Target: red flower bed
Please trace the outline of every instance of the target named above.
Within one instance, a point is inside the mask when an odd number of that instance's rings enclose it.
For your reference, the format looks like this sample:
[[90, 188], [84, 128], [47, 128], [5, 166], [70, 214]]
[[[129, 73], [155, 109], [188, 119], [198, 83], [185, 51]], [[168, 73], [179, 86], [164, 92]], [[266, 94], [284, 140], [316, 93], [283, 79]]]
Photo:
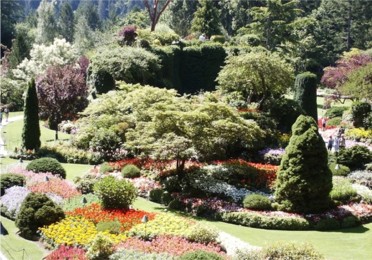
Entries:
[[83, 249], [75, 247], [70, 247], [62, 245], [63, 246], [61, 246], [50, 254], [44, 259], [49, 260], [54, 260], [71, 259], [82, 260], [86, 260], [89, 259], [85, 256], [85, 252]]
[[163, 253], [165, 252], [171, 255], [179, 256], [185, 253], [197, 250], [202, 250], [217, 253], [221, 255], [225, 256], [225, 254], [221, 249], [219, 245], [212, 243], [207, 245], [198, 243], [191, 242], [182, 237], [172, 236], [159, 236], [151, 241], [144, 241], [137, 238], [130, 238], [123, 242], [116, 247], [119, 249], [131, 249], [136, 250], [147, 253]]
[[121, 222], [121, 231], [126, 231], [130, 229], [135, 225], [141, 223], [141, 220], [144, 215], [147, 215], [149, 220], [152, 220], [156, 214], [143, 211], [135, 210], [129, 209], [131, 210], [124, 210], [114, 209], [110, 210], [102, 209], [99, 204], [94, 203], [82, 208], [78, 208], [72, 211], [66, 212], [67, 215], [74, 216], [81, 216], [91, 221], [96, 224], [100, 222], [117, 221]]

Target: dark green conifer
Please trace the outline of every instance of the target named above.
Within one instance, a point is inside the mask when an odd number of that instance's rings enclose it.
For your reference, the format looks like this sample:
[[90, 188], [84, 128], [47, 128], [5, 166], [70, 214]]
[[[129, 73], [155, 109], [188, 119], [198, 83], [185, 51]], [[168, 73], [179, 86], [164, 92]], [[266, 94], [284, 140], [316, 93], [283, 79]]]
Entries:
[[22, 134], [22, 147], [27, 150], [38, 150], [41, 144], [40, 139], [40, 131], [39, 118], [38, 111], [39, 113], [38, 104], [38, 100], [34, 78], [29, 83], [27, 91], [25, 100], [24, 117], [24, 124]]
[[317, 97], [316, 93], [317, 81], [317, 77], [314, 73], [306, 72], [300, 74], [296, 76], [295, 85], [295, 92], [294, 99], [306, 113], [306, 115], [310, 116], [317, 120]]
[[300, 115], [292, 127], [292, 136], [286, 150], [286, 152], [282, 159], [277, 178], [275, 196], [277, 209], [291, 212], [308, 213], [320, 212], [330, 207], [330, 199], [329, 194], [332, 188], [332, 174], [328, 166], [328, 154], [323, 140], [318, 131], [317, 125], [312, 117]]

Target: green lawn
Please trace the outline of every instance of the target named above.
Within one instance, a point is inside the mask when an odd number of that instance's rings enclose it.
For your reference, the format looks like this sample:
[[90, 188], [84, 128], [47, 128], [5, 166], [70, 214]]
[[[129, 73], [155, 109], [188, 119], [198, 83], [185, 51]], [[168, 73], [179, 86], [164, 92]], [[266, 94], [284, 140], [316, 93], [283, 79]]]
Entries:
[[16, 234], [17, 230], [18, 230], [13, 221], [10, 220], [1, 216], [0, 215], [0, 220], [3, 226], [4, 226], [8, 233], [7, 235], [1, 235], [1, 240], [0, 244], [1, 252], [6, 256], [8, 260], [33, 259], [37, 260], [40, 259], [47, 255], [47, 251], [40, 247], [37, 243], [29, 241], [20, 237]]
[[[360, 227], [347, 229], [343, 229], [336, 231], [329, 231], [325, 232], [315, 231], [287, 231], [269, 230], [252, 228], [221, 222], [203, 220], [219, 229], [253, 245], [258, 246], [263, 246], [278, 241], [285, 241], [306, 242], [311, 244], [328, 259], [334, 260], [351, 259], [369, 259], [372, 255], [372, 223]], [[161, 205], [148, 201], [142, 198], [138, 198], [134, 204], [134, 208], [154, 212], [163, 212], [165, 208]]]

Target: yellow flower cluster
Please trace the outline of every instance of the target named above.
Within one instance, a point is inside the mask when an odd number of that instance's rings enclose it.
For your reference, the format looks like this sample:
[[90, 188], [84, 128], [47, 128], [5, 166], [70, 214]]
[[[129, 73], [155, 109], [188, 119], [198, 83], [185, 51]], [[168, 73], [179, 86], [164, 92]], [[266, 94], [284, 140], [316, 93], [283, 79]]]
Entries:
[[167, 235], [184, 236], [186, 233], [189, 227], [195, 225], [195, 222], [182, 217], [178, 217], [171, 214], [158, 213], [155, 218], [147, 223], [139, 224], [133, 227], [129, 232], [129, 234], [134, 235], [138, 234], [157, 235]]
[[[40, 228], [42, 238], [48, 243], [54, 246], [65, 245], [71, 246], [75, 245], [79, 245], [84, 246], [89, 244], [94, 238], [98, 233], [95, 226], [93, 222], [81, 217], [69, 216], [59, 222], [43, 228]], [[104, 234], [108, 236], [116, 243], [123, 241], [127, 238], [124, 234], [115, 235], [105, 231]]]
[[346, 136], [353, 139], [363, 138], [368, 139], [372, 139], [372, 130], [365, 130], [362, 128], [352, 128], [354, 129], [350, 129], [346, 132]]

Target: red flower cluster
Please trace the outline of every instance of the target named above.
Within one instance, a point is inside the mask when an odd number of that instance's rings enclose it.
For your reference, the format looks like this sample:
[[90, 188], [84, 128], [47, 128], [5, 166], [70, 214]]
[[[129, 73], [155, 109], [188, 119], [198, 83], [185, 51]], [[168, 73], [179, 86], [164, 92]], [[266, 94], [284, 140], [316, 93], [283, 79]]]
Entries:
[[96, 203], [90, 205], [82, 208], [78, 208], [72, 211], [66, 212], [67, 215], [74, 216], [80, 216], [85, 218], [91, 221], [96, 224], [100, 222], [117, 221], [121, 222], [121, 231], [126, 231], [132, 228], [135, 224], [140, 224], [142, 219], [144, 215], [147, 215], [148, 219], [151, 220], [155, 217], [155, 213], [151, 213], [143, 211], [133, 210], [132, 209], [128, 210], [124, 210], [114, 209], [110, 210], [106, 209], [102, 209], [100, 205]]
[[53, 260], [68, 259], [72, 259], [85, 260], [89, 259], [85, 256], [85, 252], [83, 249], [75, 247], [70, 247], [62, 245], [63, 246], [61, 246], [50, 254], [44, 259], [49, 260]]

